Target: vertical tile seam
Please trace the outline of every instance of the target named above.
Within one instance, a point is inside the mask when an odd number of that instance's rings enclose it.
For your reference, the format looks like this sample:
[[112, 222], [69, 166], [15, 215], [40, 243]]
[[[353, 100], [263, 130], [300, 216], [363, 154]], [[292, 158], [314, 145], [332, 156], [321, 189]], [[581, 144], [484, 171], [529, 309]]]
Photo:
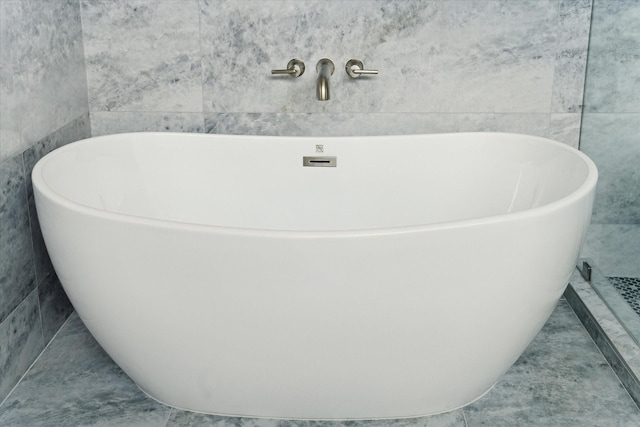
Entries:
[[[87, 68], [87, 61], [85, 45], [85, 31], [83, 15], [83, 7], [82, 0], [77, 0], [78, 4], [78, 10], [80, 22], [80, 33], [81, 41], [82, 59], [82, 63], [85, 79], [85, 96], [87, 108], [86, 114], [90, 115], [91, 111], [91, 107], [89, 101], [88, 77]], [[92, 135], [91, 122], [89, 116], [89, 126], [90, 136]]]
[[591, 55], [591, 42], [593, 23], [593, 16], [595, 4], [595, 0], [590, 0], [589, 25], [587, 40], [587, 49], [585, 61], [584, 77], [583, 81], [582, 94], [582, 99], [580, 113], [580, 130], [578, 138], [578, 150], [580, 150], [582, 142], [584, 116], [586, 112], [587, 86], [587, 82], [589, 66], [589, 59]]
[[201, 100], [200, 123], [202, 126], [202, 133], [206, 133], [205, 104], [205, 94], [204, 85], [205, 81], [204, 68], [204, 55], [203, 46], [202, 17], [202, 7], [201, 0], [194, 0], [196, 5], [198, 18], [198, 42], [200, 69], [200, 78]]
[[562, 31], [561, 18], [561, 4], [563, 0], [556, 0], [555, 11], [556, 15], [555, 19], [556, 23], [555, 34], [555, 38], [554, 61], [552, 78], [549, 90], [548, 107], [547, 111], [549, 119], [547, 126], [547, 135], [551, 135], [551, 116], [554, 112], [553, 110], [554, 98], [556, 90], [556, 81], [558, 72], [558, 68], [560, 56], [560, 39]]

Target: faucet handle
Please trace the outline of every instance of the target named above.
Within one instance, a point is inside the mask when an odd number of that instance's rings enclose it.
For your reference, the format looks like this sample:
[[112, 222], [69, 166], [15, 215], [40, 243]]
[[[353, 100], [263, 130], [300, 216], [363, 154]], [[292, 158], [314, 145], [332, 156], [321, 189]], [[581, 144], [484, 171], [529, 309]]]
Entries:
[[345, 68], [348, 75], [353, 78], [357, 78], [364, 74], [369, 75], [377, 75], [379, 70], [368, 69], [370, 70], [364, 69], [363, 61], [356, 59], [350, 59], [346, 64]]
[[297, 58], [292, 58], [288, 63], [286, 69], [272, 69], [270, 74], [287, 74], [293, 77], [299, 77], [304, 73], [305, 69], [305, 65], [303, 61]]

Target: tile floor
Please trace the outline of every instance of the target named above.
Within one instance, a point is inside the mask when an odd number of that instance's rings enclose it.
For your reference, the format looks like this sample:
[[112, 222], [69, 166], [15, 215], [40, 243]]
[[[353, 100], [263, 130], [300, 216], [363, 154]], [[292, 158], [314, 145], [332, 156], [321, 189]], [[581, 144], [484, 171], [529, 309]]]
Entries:
[[640, 412], [596, 347], [566, 301], [562, 300], [543, 329], [518, 361], [483, 398], [462, 409], [430, 417], [395, 420], [329, 422], [315, 421], [286, 421], [210, 416], [173, 409], [158, 403], [144, 395], [101, 349], [74, 313], [70, 319], [0, 408], [0, 426], [183, 426], [234, 426], [239, 427], [260, 426], [304, 426], [313, 427], [336, 426], [368, 427], [443, 426], [636, 426], [640, 425]]
[[[586, 282], [579, 269], [575, 269], [565, 293], [566, 299], [594, 341], [601, 352], [636, 403], [640, 406], [640, 346], [636, 337], [640, 336], [640, 318], [626, 302], [598, 267], [591, 264], [592, 269], [591, 282]], [[578, 264], [582, 266], [585, 259], [580, 259]]]

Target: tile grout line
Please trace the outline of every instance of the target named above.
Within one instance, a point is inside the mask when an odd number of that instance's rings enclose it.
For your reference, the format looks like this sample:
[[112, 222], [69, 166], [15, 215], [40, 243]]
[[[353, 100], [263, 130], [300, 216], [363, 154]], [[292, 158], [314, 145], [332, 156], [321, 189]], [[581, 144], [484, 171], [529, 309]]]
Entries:
[[58, 335], [70, 320], [72, 315], [75, 311], [72, 311], [69, 316], [56, 332], [49, 342], [47, 343], [39, 354], [22, 375], [16, 384], [12, 388], [5, 398], [0, 403], [0, 408], [4, 405], [13, 393], [33, 367], [39, 360], [45, 352], [57, 337]]
[[464, 427], [469, 427], [469, 424], [466, 416], [466, 412], [463, 406], [461, 409], [461, 410], [464, 423]]
[[162, 425], [162, 427], [167, 427], [173, 413], [175, 409], [176, 408], [170, 407], [169, 406], [170, 410], [167, 415], [165, 422]]

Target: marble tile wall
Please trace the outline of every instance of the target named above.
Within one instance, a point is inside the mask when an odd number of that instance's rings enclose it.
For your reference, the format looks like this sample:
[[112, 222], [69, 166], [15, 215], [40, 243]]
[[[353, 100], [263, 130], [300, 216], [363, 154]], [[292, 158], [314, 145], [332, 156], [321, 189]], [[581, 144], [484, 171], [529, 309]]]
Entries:
[[37, 160], [57, 146], [89, 136], [90, 132], [79, 1], [0, 0], [0, 402], [4, 399], [70, 314], [72, 308], [57, 278], [45, 249], [36, 216], [30, 177], [31, 170]]
[[[93, 134], [143, 130], [165, 130], [288, 135], [304, 134], [325, 135], [426, 133], [468, 130], [513, 131], [552, 137], [577, 147], [578, 142], [591, 8], [591, 0], [486, 1], [406, 0], [309, 0], [293, 1], [169, 0], [160, 2], [148, 0], [81, 0], [88, 92]], [[326, 103], [315, 100], [315, 63], [324, 56], [333, 59], [337, 69], [331, 80], [332, 99]], [[372, 78], [349, 79], [343, 66], [351, 57], [361, 58], [368, 67], [379, 69], [380, 74]], [[297, 79], [269, 74], [272, 68], [283, 68], [292, 56], [305, 60], [308, 71]]]
[[581, 136], [581, 149], [592, 158], [597, 165], [600, 173], [592, 222], [587, 239], [587, 244], [582, 256], [592, 258], [606, 275], [640, 277], [640, 268], [637, 261], [640, 257], [640, 164], [640, 2], [633, 0], [621, 0], [613, 2], [604, 0], [594, 0], [593, 17], [587, 74], [585, 88], [584, 112]]
[[87, 92], [79, 5], [77, 0], [60, 0], [44, 2], [40, 0], [1, 0], [0, 8], [0, 84], [0, 161], [21, 153], [48, 135], [74, 120], [88, 110]]

